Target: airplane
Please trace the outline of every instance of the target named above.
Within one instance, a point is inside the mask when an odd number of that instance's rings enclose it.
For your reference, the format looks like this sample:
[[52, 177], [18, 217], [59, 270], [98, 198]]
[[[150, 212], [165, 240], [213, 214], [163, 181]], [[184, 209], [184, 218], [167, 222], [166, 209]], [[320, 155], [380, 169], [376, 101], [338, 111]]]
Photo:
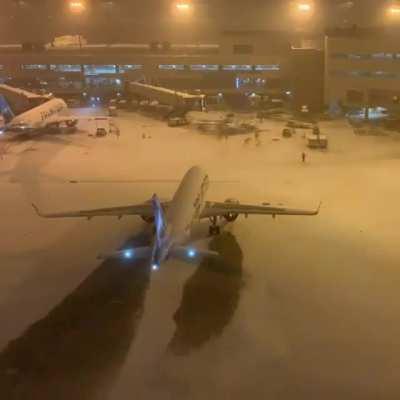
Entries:
[[164, 261], [170, 258], [175, 258], [187, 261], [205, 257], [217, 257], [218, 253], [208, 250], [204, 250], [191, 241], [191, 234], [194, 224], [202, 219], [209, 219], [211, 223], [209, 230], [210, 236], [221, 234], [218, 219], [224, 219], [228, 222], [234, 222], [240, 214], [246, 216], [251, 215], [286, 215], [313, 216], [319, 214], [320, 206], [314, 210], [292, 209], [280, 206], [262, 205], [245, 205], [234, 199], [229, 199], [224, 202], [215, 202], [205, 201], [210, 182], [209, 176], [200, 166], [194, 166], [187, 171], [171, 201], [161, 202], [155, 193], [150, 202], [119, 207], [46, 214], [41, 212], [36, 205], [31, 204], [39, 217], [46, 218], [74, 218], [83, 217], [89, 220], [95, 217], [108, 216], [114, 216], [120, 218], [129, 215], [140, 216], [146, 223], [154, 223], [155, 227], [154, 241], [152, 247], [129, 248], [99, 256], [100, 259], [116, 258], [121, 259], [150, 259], [152, 270], [158, 270]]
[[[67, 104], [61, 98], [52, 98], [48, 96], [44, 97], [44, 102], [18, 115], [15, 115], [4, 96], [0, 94], [0, 112], [4, 118], [4, 123], [0, 130], [0, 135], [4, 134], [13, 137], [42, 132], [46, 129], [51, 128], [58, 128], [62, 125], [72, 128], [77, 125], [79, 118], [67, 115], [68, 109]], [[29, 92], [23, 92], [34, 96], [34, 94]], [[13, 87], [9, 89], [15, 90]]]

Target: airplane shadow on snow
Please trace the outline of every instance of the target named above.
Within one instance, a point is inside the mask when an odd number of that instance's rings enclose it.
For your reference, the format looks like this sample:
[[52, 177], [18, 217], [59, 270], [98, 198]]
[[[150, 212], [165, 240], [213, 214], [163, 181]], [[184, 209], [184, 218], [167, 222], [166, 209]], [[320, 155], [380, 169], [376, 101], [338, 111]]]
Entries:
[[[107, 260], [85, 279], [76, 290], [68, 296], [43, 319], [36, 322], [20, 337], [10, 342], [0, 354], [0, 397], [9, 400], [19, 399], [66, 400], [106, 399], [123, 365], [131, 344], [136, 334], [143, 313], [146, 293], [150, 282], [150, 270], [148, 261], [141, 261], [127, 264], [113, 260]], [[143, 234], [125, 244], [129, 246], [148, 245], [148, 235]]]
[[221, 335], [232, 319], [239, 303], [241, 291], [244, 286], [242, 265], [243, 259], [242, 251], [235, 237], [230, 232], [224, 232], [219, 236], [214, 237], [209, 245], [210, 249], [220, 252], [220, 257], [204, 259], [194, 273], [187, 281], [184, 287], [181, 303], [174, 316], [176, 328], [173, 338], [168, 345], [167, 350], [173, 354], [180, 356], [188, 355], [192, 351], [205, 345], [208, 341]]
[[[148, 261], [144, 260], [132, 263], [107, 259], [94, 271], [68, 296], [45, 317], [29, 327], [23, 335], [12, 341], [0, 354], [0, 394], [7, 400], [21, 399], [62, 400], [89, 400], [107, 399], [123, 366], [131, 345], [137, 333], [144, 309], [146, 293], [149, 286], [151, 273]], [[175, 355], [185, 355], [202, 346], [211, 339], [220, 335], [231, 320], [238, 305], [243, 284], [242, 275], [242, 252], [232, 233], [225, 232], [210, 241], [210, 248], [221, 253], [220, 259], [205, 259], [186, 283], [180, 307], [175, 313], [176, 331], [167, 349]], [[149, 244], [149, 233], [142, 233], [122, 246], [143, 246]]]

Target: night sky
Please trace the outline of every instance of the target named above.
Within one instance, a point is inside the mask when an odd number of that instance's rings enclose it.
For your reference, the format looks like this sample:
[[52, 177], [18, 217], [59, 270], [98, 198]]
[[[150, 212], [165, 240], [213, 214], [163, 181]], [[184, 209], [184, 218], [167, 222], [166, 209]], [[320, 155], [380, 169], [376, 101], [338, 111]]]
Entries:
[[92, 0], [85, 16], [73, 17], [66, 12], [64, 0], [28, 0], [24, 1], [0, 0], [1, 7], [0, 24], [0, 42], [9, 43], [31, 40], [50, 41], [53, 36], [75, 33], [79, 30], [92, 42], [147, 42], [153, 40], [168, 40], [176, 42], [208, 42], [217, 41], [218, 32], [226, 29], [307, 30], [322, 32], [326, 27], [349, 26], [356, 24], [360, 26], [373, 26], [382, 25], [384, 20], [383, 15], [387, 0], [315, 0], [315, 14], [307, 21], [294, 18], [290, 13], [290, 0], [193, 0], [195, 7], [192, 17], [179, 17], [173, 14], [172, 0], [114, 0], [114, 7], [109, 7], [99, 0]]

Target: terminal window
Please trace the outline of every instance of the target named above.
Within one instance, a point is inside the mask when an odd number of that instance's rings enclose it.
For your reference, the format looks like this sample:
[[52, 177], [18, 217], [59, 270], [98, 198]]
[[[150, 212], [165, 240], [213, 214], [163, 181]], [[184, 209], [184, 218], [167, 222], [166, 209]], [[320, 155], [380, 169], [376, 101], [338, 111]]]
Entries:
[[278, 64], [271, 64], [269, 65], [255, 65], [255, 71], [279, 71], [280, 69], [280, 65]]
[[53, 64], [51, 65], [50, 66], [50, 70], [58, 72], [81, 72], [81, 65], [77, 64]]
[[198, 64], [194, 65], [191, 65], [190, 68], [193, 71], [218, 71], [219, 69], [219, 65], [211, 64]]
[[110, 74], [114, 74], [118, 71], [116, 65], [84, 65], [84, 71], [85, 75], [91, 75]]
[[47, 65], [45, 64], [23, 64], [22, 67], [22, 69], [27, 70], [47, 70]]
[[128, 64], [126, 65], [119, 65], [119, 71], [120, 73], [124, 73], [135, 70], [139, 70], [142, 69], [143, 66], [142, 65], [134, 64]]
[[357, 70], [353, 71], [351, 71], [348, 73], [352, 76], [359, 77], [369, 77], [371, 76], [371, 72], [369, 71], [362, 71]]
[[372, 56], [373, 59], [393, 59], [393, 53], [387, 53], [381, 52], [379, 53], [373, 53]]
[[98, 89], [100, 88], [119, 89], [122, 83], [121, 79], [108, 77], [94, 76], [89, 76], [91, 77], [86, 77], [85, 80], [86, 86], [93, 89], [94, 88]]
[[370, 54], [365, 54], [353, 53], [349, 53], [347, 56], [348, 59], [357, 60], [363, 60], [370, 59]]
[[233, 53], [236, 54], [253, 54], [254, 52], [254, 48], [252, 45], [242, 44], [236, 44], [234, 45], [233, 46]]
[[160, 70], [183, 70], [185, 69], [185, 65], [167, 64], [160, 64], [159, 67]]
[[397, 77], [398, 76], [394, 73], [385, 71], [375, 71], [374, 73], [373, 71], [373, 76], [380, 78], [389, 79], [393, 79]]
[[222, 69], [225, 71], [252, 71], [252, 65], [223, 65]]

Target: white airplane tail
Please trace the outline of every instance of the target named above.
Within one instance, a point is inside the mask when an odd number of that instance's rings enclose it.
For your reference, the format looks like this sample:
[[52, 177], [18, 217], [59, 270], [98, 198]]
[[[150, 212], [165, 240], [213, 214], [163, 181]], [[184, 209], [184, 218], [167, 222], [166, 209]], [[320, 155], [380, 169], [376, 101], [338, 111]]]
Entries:
[[165, 234], [167, 226], [166, 218], [165, 217], [165, 213], [163, 209], [160, 201], [156, 194], [154, 194], [151, 201], [153, 209], [154, 220], [155, 224], [156, 232], [156, 241], [159, 242], [161, 241]]

